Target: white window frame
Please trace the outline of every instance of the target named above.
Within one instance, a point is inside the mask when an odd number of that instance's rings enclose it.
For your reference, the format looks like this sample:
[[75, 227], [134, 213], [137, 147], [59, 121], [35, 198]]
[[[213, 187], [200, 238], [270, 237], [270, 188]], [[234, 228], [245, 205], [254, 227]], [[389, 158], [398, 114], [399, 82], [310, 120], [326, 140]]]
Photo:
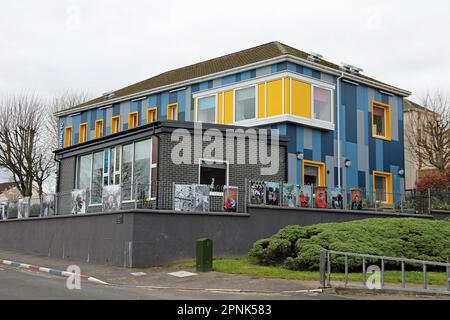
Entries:
[[[198, 184], [200, 184], [201, 178], [200, 176], [201, 172], [201, 168], [202, 162], [209, 162], [222, 163], [226, 164], [226, 186], [229, 186], [229, 161], [225, 160], [212, 159], [204, 158], [199, 158], [198, 177]], [[213, 196], [223, 196], [223, 192], [218, 192], [210, 191], [210, 195]]]
[[[252, 84], [244, 86], [233, 89], [233, 123], [237, 124], [254, 120], [258, 119], [258, 84]], [[236, 91], [247, 89], [252, 87], [256, 88], [255, 89], [255, 117], [253, 118], [236, 121]]]
[[[312, 84], [311, 85], [311, 107], [312, 105], [311, 112], [312, 112], [311, 119], [315, 121], [319, 121], [320, 122], [329, 124], [330, 123], [334, 123], [334, 93], [333, 89], [328, 88], [323, 86]], [[331, 103], [330, 108], [331, 108], [330, 117], [331, 117], [330, 121], [319, 119], [315, 117], [315, 112], [314, 93], [314, 88], [320, 88], [320, 89], [328, 91], [330, 94], [331, 100], [330, 98]]]
[[205, 98], [207, 98], [213, 96], [215, 97], [215, 103], [214, 110], [215, 118], [213, 123], [217, 123], [218, 116], [218, 94], [216, 93], [212, 93], [214, 94], [210, 94], [202, 95], [194, 98], [196, 99], [195, 104], [196, 110], [194, 122], [198, 122], [199, 106], [199, 100]]

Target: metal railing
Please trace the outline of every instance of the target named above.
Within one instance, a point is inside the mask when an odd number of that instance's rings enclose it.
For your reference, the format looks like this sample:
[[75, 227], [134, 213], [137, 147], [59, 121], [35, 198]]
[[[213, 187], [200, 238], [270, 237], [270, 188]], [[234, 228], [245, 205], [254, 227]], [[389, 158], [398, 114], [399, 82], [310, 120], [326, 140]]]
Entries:
[[[132, 209], [146, 209], [203, 212], [231, 212], [242, 213], [246, 212], [246, 200], [245, 188], [239, 188], [230, 196], [227, 192], [228, 186], [205, 186], [198, 191], [193, 187], [192, 193], [185, 197], [176, 195], [176, 185], [194, 186], [198, 184], [180, 183], [161, 181], [155, 181], [150, 184], [136, 184], [117, 185], [120, 191], [110, 192], [103, 186], [94, 189], [90, 188], [66, 191], [40, 197], [34, 196], [24, 200], [19, 198], [11, 199], [6, 203], [0, 204], [1, 213], [0, 220], [22, 218], [29, 218], [72, 214], [95, 213]], [[44, 201], [49, 196], [53, 197], [50, 204]], [[225, 204], [224, 195], [228, 195], [229, 201]], [[203, 190], [203, 194], [198, 193]]]
[[[416, 289], [406, 287], [406, 270], [407, 266], [412, 270], [417, 270], [419, 265], [422, 273], [423, 281], [422, 290], [431, 291], [440, 291], [450, 293], [450, 257], [448, 263], [420, 260], [394, 257], [381, 256], [329, 250], [320, 254], [320, 284], [322, 288], [328, 287], [332, 287], [332, 267], [333, 261], [337, 266], [340, 272], [343, 264], [344, 277], [344, 287], [349, 286], [349, 258], [353, 258], [353, 261], [359, 260], [362, 271], [362, 285], [352, 284], [351, 287], [357, 287], [375, 289], [383, 289], [388, 288], [385, 283], [385, 275], [386, 271], [393, 271], [395, 266], [399, 266], [401, 271], [401, 290], [420, 291]], [[446, 275], [447, 282], [445, 290], [429, 289], [427, 273], [431, 270], [436, 271], [443, 268]], [[378, 288], [374, 287], [368, 287], [367, 282], [367, 274], [368, 264], [373, 267], [374, 265], [379, 268], [379, 282], [380, 284]], [[343, 263], [340, 258], [338, 257], [343, 257]], [[380, 262], [380, 267], [376, 264]], [[385, 269], [388, 265], [389, 270]]]
[[[265, 188], [265, 181], [254, 181], [250, 180], [247, 182], [248, 196], [247, 200], [249, 204], [258, 205], [265, 205], [287, 207], [312, 208], [353, 210], [385, 211], [415, 214], [419, 213], [424, 214], [431, 214], [432, 210], [450, 210], [450, 190], [444, 191], [428, 190], [424, 192], [417, 192], [410, 190], [399, 193], [389, 193], [370, 190], [363, 188], [340, 188], [320, 187], [321, 193], [323, 193], [323, 201], [319, 203], [317, 200], [318, 196], [315, 188], [311, 185], [304, 186], [298, 190], [306, 191], [305, 196], [308, 200], [303, 202], [298, 199], [291, 205], [285, 202], [283, 182], [275, 182], [280, 187], [276, 193], [278, 199], [275, 203], [267, 198], [267, 192]], [[359, 204], [354, 201], [355, 190], [359, 190]], [[256, 197], [254, 193], [260, 193]], [[299, 198], [298, 192], [295, 197]], [[274, 183], [269, 181], [269, 185]]]

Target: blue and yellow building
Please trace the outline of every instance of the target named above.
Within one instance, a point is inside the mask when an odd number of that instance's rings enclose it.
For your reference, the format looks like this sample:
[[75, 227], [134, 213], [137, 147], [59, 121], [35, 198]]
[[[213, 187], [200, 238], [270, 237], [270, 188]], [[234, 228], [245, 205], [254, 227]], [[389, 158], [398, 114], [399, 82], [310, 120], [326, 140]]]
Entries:
[[278, 42], [271, 42], [266, 44], [164, 73], [124, 88], [109, 93], [71, 109], [58, 112], [59, 122], [59, 146], [61, 150], [107, 136], [112, 135], [159, 120], [199, 121], [218, 124], [251, 127], [276, 128], [289, 138], [287, 150], [287, 180], [292, 183], [321, 185], [331, 187], [360, 188], [369, 193], [377, 192], [379, 200], [387, 204], [393, 204], [404, 190], [403, 99], [411, 94], [407, 91], [363, 75], [360, 69], [347, 65], [339, 65], [326, 61], [318, 54], [309, 54]]

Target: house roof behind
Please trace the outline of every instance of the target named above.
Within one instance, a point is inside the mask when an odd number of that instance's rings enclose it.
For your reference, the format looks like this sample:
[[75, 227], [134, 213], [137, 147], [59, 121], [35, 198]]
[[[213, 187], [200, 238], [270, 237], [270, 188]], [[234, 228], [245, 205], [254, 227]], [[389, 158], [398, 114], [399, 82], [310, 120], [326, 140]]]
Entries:
[[12, 188], [16, 187], [16, 183], [14, 182], [6, 182], [4, 183], [0, 183], [0, 194]]
[[[212, 59], [184, 67], [162, 73], [150, 78], [115, 91], [113, 91], [113, 97], [118, 98], [161, 87], [205, 76], [212, 74], [274, 58], [285, 56], [292, 56], [303, 59], [308, 59], [309, 54], [305, 52], [276, 41], [268, 43]], [[108, 101], [108, 98], [102, 96], [74, 107], [76, 109], [95, 104]], [[322, 59], [316, 62], [321, 66], [341, 71], [341, 66]], [[358, 73], [357, 78], [364, 79], [385, 86], [389, 85]]]
[[428, 109], [410, 100], [406, 99], [404, 99], [404, 104], [403, 111], [406, 112], [411, 110], [424, 111], [429, 111]]

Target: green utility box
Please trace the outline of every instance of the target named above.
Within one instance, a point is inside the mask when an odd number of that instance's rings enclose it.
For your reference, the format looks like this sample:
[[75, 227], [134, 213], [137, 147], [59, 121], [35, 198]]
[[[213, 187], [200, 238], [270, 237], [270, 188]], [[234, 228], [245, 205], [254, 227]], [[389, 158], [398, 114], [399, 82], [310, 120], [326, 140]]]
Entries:
[[201, 238], [196, 241], [196, 270], [199, 272], [205, 272], [212, 271], [213, 257], [213, 244], [212, 240], [205, 238]]

